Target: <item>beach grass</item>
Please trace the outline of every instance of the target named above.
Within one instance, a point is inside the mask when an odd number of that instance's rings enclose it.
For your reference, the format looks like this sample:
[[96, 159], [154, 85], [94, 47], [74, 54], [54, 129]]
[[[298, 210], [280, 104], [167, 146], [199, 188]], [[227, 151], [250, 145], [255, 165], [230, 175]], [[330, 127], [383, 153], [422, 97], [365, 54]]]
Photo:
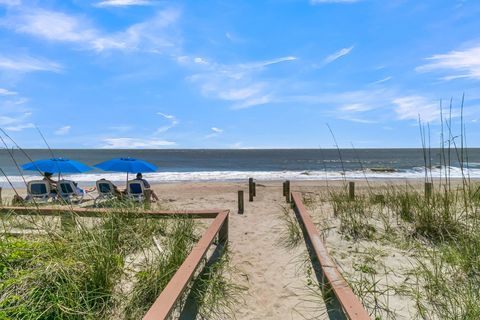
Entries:
[[[0, 319], [139, 319], [147, 311], [182, 263], [200, 237], [197, 223], [190, 218], [152, 219], [143, 217], [138, 214], [138, 208], [124, 208], [118, 213], [118, 208], [114, 211], [99, 218], [85, 218], [75, 217], [76, 224], [70, 228], [59, 228], [58, 218], [46, 217], [26, 217], [22, 222], [37, 233], [12, 234], [12, 221], [18, 232], [20, 226], [13, 215], [2, 216], [3, 231], [0, 235]], [[214, 301], [220, 305], [228, 303], [225, 292], [233, 290], [215, 262], [210, 268], [215, 276], [204, 279], [204, 285], [197, 291], [197, 296], [205, 299], [203, 313], [214, 310]], [[201, 291], [217, 292], [215, 300], [204, 298], [211, 296]], [[229, 260], [219, 260], [219, 265], [227, 266]], [[222, 291], [220, 283], [229, 290]]]
[[285, 206], [281, 206], [280, 211], [279, 217], [280, 223], [280, 231], [278, 239], [278, 244], [286, 248], [292, 249], [298, 246], [303, 240], [303, 234], [297, 219], [292, 213], [289, 207]]

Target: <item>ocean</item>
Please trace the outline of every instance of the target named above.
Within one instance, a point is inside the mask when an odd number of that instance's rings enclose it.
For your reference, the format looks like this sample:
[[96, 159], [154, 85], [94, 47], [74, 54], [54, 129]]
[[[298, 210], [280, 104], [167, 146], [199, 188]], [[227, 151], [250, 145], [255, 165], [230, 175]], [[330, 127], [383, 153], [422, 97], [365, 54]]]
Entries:
[[[153, 163], [158, 166], [158, 172], [144, 174], [146, 178], [152, 183], [192, 181], [236, 181], [253, 177], [259, 180], [284, 180], [353, 179], [424, 178], [425, 174], [424, 155], [422, 149], [324, 149], [212, 150], [183, 150], [179, 149], [167, 150], [134, 150], [72, 149], [64, 150], [28, 149], [27, 154], [34, 160], [49, 158], [53, 156], [78, 160], [88, 165], [92, 165], [115, 157], [130, 157], [142, 159]], [[21, 173], [28, 180], [39, 179], [39, 173], [29, 171], [19, 172], [7, 151], [3, 148], [0, 152], [0, 167], [14, 186], [22, 185]], [[105, 172], [95, 169], [82, 174], [65, 175], [64, 178], [72, 179], [85, 186], [103, 177], [114, 182], [125, 182], [126, 173]], [[472, 178], [480, 178], [480, 148], [470, 148], [468, 152], [468, 173]], [[430, 152], [432, 163], [432, 176], [437, 177], [445, 173], [445, 168], [440, 167], [441, 150], [433, 148]], [[456, 154], [452, 149], [449, 172], [452, 178], [460, 178], [462, 174]], [[30, 161], [20, 150], [13, 150], [13, 156], [20, 165]], [[6, 188], [10, 186], [5, 176], [0, 175], [0, 186]]]

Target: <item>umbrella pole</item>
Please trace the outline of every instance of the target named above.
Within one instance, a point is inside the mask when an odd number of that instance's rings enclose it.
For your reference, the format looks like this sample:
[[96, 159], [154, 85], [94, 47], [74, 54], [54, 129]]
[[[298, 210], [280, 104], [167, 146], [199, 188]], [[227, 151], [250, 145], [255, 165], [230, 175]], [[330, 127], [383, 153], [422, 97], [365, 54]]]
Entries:
[[126, 191], [128, 188], [128, 178], [129, 174], [127, 170], [127, 174], [126, 187]]

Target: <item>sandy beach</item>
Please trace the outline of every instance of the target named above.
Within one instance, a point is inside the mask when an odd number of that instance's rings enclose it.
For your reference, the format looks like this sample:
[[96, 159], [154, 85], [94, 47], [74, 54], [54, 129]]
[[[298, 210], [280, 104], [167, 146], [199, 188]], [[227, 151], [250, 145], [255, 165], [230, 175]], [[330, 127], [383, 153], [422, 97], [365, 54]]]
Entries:
[[[246, 182], [213, 182], [157, 184], [153, 186], [161, 201], [156, 205], [168, 210], [197, 209], [230, 209], [230, 233], [229, 240], [232, 270], [231, 281], [245, 289], [241, 293], [241, 302], [236, 307], [234, 316], [238, 319], [327, 319], [326, 308], [320, 295], [311, 287], [312, 276], [309, 272], [310, 265], [304, 241], [293, 248], [288, 248], [281, 244], [281, 239], [283, 228], [281, 217], [286, 210], [292, 213], [282, 194], [282, 182], [270, 182], [257, 181], [257, 195], [252, 203], [245, 196], [245, 214], [238, 214], [237, 199], [237, 190], [244, 190], [248, 195], [248, 186]], [[391, 276], [380, 279], [381, 282], [402, 284], [413, 263], [409, 252], [378, 241], [354, 241], [347, 239], [340, 234], [338, 222], [334, 218], [331, 206], [319, 204], [307, 206], [319, 230], [323, 234], [326, 245], [347, 279], [355, 279], [358, 274], [354, 268], [363, 257], [371, 256], [386, 269], [396, 270]], [[414, 313], [414, 304], [402, 295], [390, 294], [388, 298], [389, 307], [395, 311], [398, 319], [409, 319]], [[322, 197], [327, 189], [327, 183], [323, 181], [292, 181], [292, 191], [299, 191], [309, 197]], [[357, 181], [357, 192], [362, 193], [368, 186], [373, 189], [384, 188], [388, 184], [399, 186], [406, 184], [407, 180], [382, 181]], [[345, 185], [344, 181], [328, 181], [328, 188], [340, 190]], [[13, 194], [12, 189], [3, 190], [3, 198], [8, 200]], [[409, 180], [408, 184], [419, 186], [423, 183], [419, 180]], [[18, 190], [21, 195], [25, 190]]]

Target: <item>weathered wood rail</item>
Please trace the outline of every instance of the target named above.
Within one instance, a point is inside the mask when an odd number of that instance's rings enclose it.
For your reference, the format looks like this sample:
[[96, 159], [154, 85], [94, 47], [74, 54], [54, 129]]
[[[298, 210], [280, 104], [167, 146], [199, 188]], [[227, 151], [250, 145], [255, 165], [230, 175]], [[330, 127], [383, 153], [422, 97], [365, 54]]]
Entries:
[[369, 320], [370, 318], [368, 313], [358, 298], [354, 293], [341, 274], [336, 264], [329, 254], [311, 218], [303, 204], [301, 193], [296, 192], [292, 192], [293, 206], [305, 231], [305, 233], [316, 257], [320, 266], [324, 280], [330, 288], [342, 309], [343, 313], [349, 319], [354, 320]]

